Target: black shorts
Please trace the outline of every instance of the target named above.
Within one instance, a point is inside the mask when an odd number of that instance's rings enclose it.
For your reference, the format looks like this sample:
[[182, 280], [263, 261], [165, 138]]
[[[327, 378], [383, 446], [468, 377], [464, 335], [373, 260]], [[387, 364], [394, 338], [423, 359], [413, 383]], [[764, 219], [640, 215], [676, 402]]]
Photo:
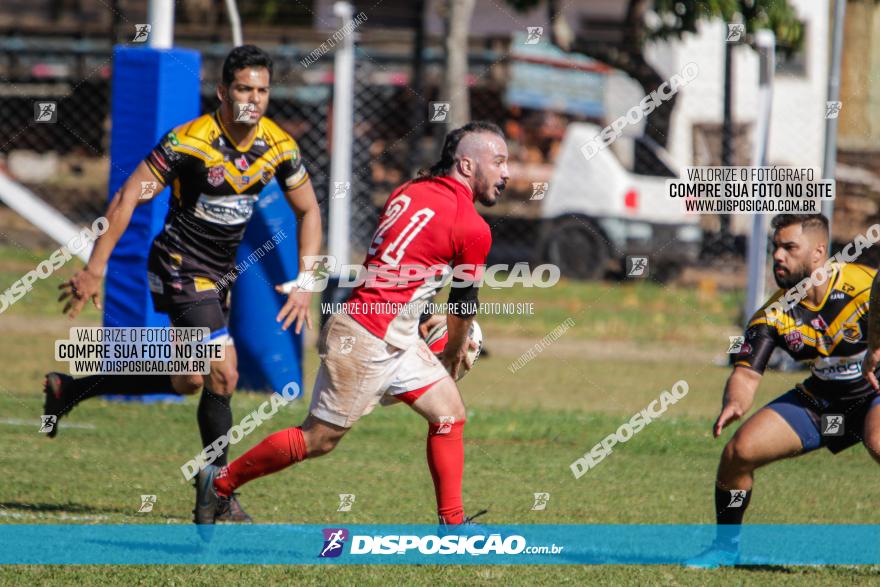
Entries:
[[880, 395], [873, 393], [860, 397], [829, 400], [808, 393], [798, 386], [772, 401], [766, 406], [780, 415], [794, 430], [802, 441], [803, 454], [824, 447], [835, 454], [862, 441], [865, 418], [872, 407], [880, 404]]
[[173, 260], [169, 260], [164, 252], [153, 247], [148, 258], [148, 280], [152, 299], [156, 311], [168, 315], [172, 324], [177, 327], [205, 327], [210, 329], [212, 340], [222, 337], [230, 342], [228, 329], [229, 313], [229, 290], [225, 288], [217, 288], [214, 282], [206, 277], [189, 274], [175, 267]]

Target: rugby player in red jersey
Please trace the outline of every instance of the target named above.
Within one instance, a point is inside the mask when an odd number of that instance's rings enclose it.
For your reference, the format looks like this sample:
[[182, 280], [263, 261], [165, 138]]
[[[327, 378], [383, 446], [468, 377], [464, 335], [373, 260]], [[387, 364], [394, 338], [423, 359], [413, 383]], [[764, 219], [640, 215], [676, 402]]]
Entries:
[[[385, 395], [404, 402], [428, 421], [427, 458], [436, 493], [438, 515], [442, 524], [466, 523], [461, 493], [464, 463], [463, 432], [465, 408], [454, 379], [467, 364], [468, 333], [476, 311], [478, 285], [491, 243], [491, 230], [476, 210], [475, 201], [491, 207], [508, 182], [508, 153], [503, 133], [494, 123], [472, 122], [447, 134], [440, 161], [420, 177], [401, 186], [392, 193], [384, 207], [364, 265], [384, 278], [369, 280], [354, 290], [343, 311], [328, 318], [319, 338], [320, 367], [313, 390], [310, 412], [301, 426], [275, 432], [226, 467], [209, 466], [200, 472], [196, 486], [196, 524], [213, 524], [217, 516], [222, 516], [227, 503], [224, 498], [248, 481], [281, 470], [300, 461], [329, 453], [360, 417], [370, 412]], [[394, 273], [404, 267], [427, 268], [450, 265], [456, 269], [447, 317], [449, 341], [442, 353], [436, 357], [418, 334], [421, 311], [442, 284], [426, 276], [394, 280]]]

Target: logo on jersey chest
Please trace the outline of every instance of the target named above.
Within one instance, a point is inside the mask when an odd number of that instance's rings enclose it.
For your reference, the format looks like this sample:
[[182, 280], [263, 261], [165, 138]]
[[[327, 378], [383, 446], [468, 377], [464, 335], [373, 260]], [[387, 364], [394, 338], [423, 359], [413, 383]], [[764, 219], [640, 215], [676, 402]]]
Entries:
[[220, 186], [225, 180], [224, 173], [224, 169], [222, 165], [216, 165], [208, 169], [207, 179], [208, 183], [213, 186], [216, 187]]
[[852, 343], [856, 343], [860, 341], [862, 337], [861, 329], [858, 323], [844, 323], [842, 328], [842, 332], [843, 338], [846, 342]]
[[844, 292], [840, 291], [833, 291], [830, 296], [830, 301], [834, 301], [844, 299], [846, 295]]
[[818, 316], [810, 321], [811, 326], [818, 331], [823, 331], [827, 330], [828, 326], [820, 314]]
[[249, 164], [244, 154], [234, 160], [235, 167], [241, 171], [245, 171], [249, 168]]
[[195, 216], [201, 219], [215, 224], [228, 225], [239, 225], [248, 221], [252, 215], [254, 203], [258, 200], [258, 195], [236, 195], [214, 196], [202, 194], [196, 203], [194, 210]]
[[802, 335], [800, 331], [794, 330], [784, 335], [785, 341], [788, 347], [792, 352], [797, 352], [804, 348], [804, 343]]

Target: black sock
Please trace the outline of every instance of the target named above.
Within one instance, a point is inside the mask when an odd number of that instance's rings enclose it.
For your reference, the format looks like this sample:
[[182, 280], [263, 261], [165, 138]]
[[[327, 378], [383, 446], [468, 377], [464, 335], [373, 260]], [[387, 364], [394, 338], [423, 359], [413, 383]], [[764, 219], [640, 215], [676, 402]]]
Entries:
[[715, 486], [715, 497], [716, 519], [718, 525], [716, 539], [718, 543], [729, 548], [734, 548], [738, 547], [742, 523], [745, 511], [749, 504], [752, 492], [751, 490], [723, 490]]
[[172, 385], [170, 375], [94, 375], [71, 380], [65, 383], [63, 390], [63, 398], [65, 402], [65, 409], [68, 410], [80, 402], [93, 397], [104, 395], [141, 395], [163, 393], [176, 393]]
[[[202, 392], [197, 412], [197, 416], [203, 447], [208, 447], [219, 437], [227, 434], [232, 426], [232, 413], [230, 403], [230, 397], [221, 396], [212, 392], [206, 384]], [[223, 449], [222, 455], [218, 456], [212, 464], [219, 466], [226, 466], [229, 448], [228, 443]]]

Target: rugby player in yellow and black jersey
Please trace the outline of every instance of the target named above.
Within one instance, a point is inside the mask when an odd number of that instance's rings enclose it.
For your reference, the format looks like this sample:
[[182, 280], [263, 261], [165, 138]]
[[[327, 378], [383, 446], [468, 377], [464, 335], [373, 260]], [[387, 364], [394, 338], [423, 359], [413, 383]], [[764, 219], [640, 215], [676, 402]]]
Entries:
[[[749, 412], [761, 378], [773, 350], [778, 347], [798, 361], [811, 361], [811, 374], [807, 379], [760, 409], [739, 428], [723, 450], [716, 478], [715, 505], [718, 528], [714, 546], [686, 564], [695, 567], [713, 567], [736, 564], [742, 519], [751, 498], [755, 470], [764, 465], [825, 447], [835, 454], [861, 441], [880, 463], [880, 397], [863, 376], [862, 365], [867, 349], [869, 297], [876, 271], [860, 264], [830, 264], [830, 270], [821, 275], [828, 259], [829, 227], [823, 215], [783, 215], [773, 218], [773, 275], [780, 288], [750, 320], [724, 392], [721, 412], [714, 425], [712, 434], [717, 438], [725, 427]], [[798, 303], [786, 309], [785, 294], [810, 275], [816, 279]]]
[[[225, 360], [212, 362], [210, 374], [166, 376], [146, 375], [96, 376], [75, 379], [53, 372], [46, 376], [44, 414], [63, 415], [79, 402], [98, 395], [174, 392], [187, 395], [203, 390], [196, 415], [204, 448], [228, 432], [233, 423], [230, 400], [237, 382], [237, 358], [228, 333], [228, 292], [235, 279], [236, 252], [261, 191], [268, 182], [277, 180], [296, 215], [300, 254], [305, 258], [317, 255], [322, 240], [319, 208], [296, 141], [265, 115], [269, 100], [272, 60], [264, 51], [250, 44], [233, 49], [225, 60], [217, 95], [220, 101], [219, 110], [183, 124], [170, 131], [132, 173], [107, 208], [108, 230], [98, 239], [87, 266], [62, 287], [61, 301], [67, 301], [63, 311], [74, 318], [89, 299], [100, 309], [99, 292], [109, 257], [130, 221], [135, 206], [149, 200], [168, 185], [173, 193], [164, 228], [153, 242], [148, 261], [148, 284], [157, 310], [168, 314], [173, 325], [181, 327], [209, 327], [212, 340], [227, 342]], [[293, 323], [298, 334], [304, 324], [312, 326], [309, 314], [310, 292], [294, 287], [276, 318], [285, 330]], [[234, 495], [222, 509], [221, 520], [250, 521]], [[226, 465], [228, 444], [213, 464]], [[300, 275], [307, 275], [311, 268], [300, 265]]]

